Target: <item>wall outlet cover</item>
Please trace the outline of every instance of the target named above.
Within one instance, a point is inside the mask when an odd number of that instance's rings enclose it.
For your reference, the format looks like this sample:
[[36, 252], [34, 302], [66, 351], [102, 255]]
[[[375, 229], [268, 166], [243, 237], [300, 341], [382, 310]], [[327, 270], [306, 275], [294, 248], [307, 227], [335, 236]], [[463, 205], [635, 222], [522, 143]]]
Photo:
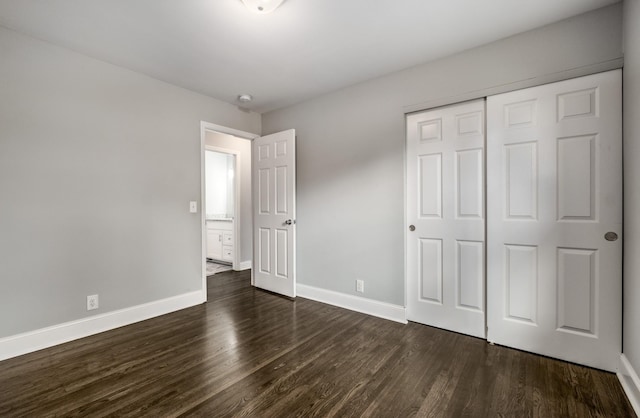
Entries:
[[96, 293], [96, 295], [91, 295], [87, 296], [87, 310], [94, 310], [99, 308], [99, 297]]

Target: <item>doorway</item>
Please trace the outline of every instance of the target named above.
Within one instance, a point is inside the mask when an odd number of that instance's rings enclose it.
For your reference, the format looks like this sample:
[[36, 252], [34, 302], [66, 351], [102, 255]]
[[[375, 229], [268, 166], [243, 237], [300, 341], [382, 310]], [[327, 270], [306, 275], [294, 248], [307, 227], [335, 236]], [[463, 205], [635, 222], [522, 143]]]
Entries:
[[[251, 191], [251, 142], [257, 135], [201, 121], [201, 183], [202, 275], [203, 291], [206, 295], [207, 283], [207, 258], [223, 265], [228, 264], [235, 272], [250, 269], [252, 264], [252, 214]], [[214, 180], [208, 178], [206, 166], [213, 162], [217, 162], [217, 168], [211, 173]], [[212, 190], [218, 189], [217, 196], [211, 200]]]
[[241, 242], [236, 232], [238, 220], [236, 215], [239, 211], [240, 185], [236, 174], [241, 159], [239, 151], [206, 145], [205, 154], [205, 195], [204, 208], [207, 238], [206, 242], [207, 278], [217, 273], [233, 269], [238, 270], [238, 249], [235, 244]]
[[[295, 196], [295, 129], [262, 136], [201, 121], [201, 202], [206, 202], [206, 185], [205, 160], [207, 148], [223, 152], [236, 151], [235, 158], [236, 169], [234, 175], [237, 190], [232, 233], [227, 231], [229, 241], [235, 249], [229, 258], [234, 258], [233, 269], [237, 271], [252, 269], [251, 280], [254, 286], [290, 297], [296, 297], [296, 266], [295, 245], [296, 241]], [[202, 289], [206, 301], [207, 289], [207, 238], [225, 240], [224, 230], [220, 238], [208, 229], [216, 230], [220, 228], [207, 228], [206, 208], [201, 211], [202, 249]], [[258, 265], [252, 270], [254, 260]]]

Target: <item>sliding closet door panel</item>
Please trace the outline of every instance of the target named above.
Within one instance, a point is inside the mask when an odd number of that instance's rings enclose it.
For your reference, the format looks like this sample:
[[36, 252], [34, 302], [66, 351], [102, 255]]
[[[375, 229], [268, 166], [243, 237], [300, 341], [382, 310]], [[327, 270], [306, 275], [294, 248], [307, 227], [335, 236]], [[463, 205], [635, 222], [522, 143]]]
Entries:
[[409, 320], [479, 337], [485, 338], [485, 264], [484, 137], [485, 126], [484, 99], [413, 114], [407, 117], [407, 269], [408, 279], [407, 312]]
[[621, 72], [613, 71], [490, 97], [487, 102], [487, 303], [488, 339], [492, 342], [611, 371], [615, 370], [621, 350], [622, 170], [621, 161]]

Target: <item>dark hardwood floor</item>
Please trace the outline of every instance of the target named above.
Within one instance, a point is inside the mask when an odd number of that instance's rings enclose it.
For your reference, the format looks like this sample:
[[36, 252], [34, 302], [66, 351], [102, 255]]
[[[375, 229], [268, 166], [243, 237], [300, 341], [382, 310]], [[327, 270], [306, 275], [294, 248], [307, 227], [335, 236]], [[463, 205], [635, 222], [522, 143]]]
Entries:
[[631, 417], [635, 416], [615, 375], [490, 344], [485, 341], [417, 324], [399, 324], [300, 298], [294, 302], [250, 287], [248, 272], [237, 273], [230, 271], [209, 278], [209, 303], [31, 354], [0, 362], [0, 417], [100, 416], [303, 417], [403, 417], [408, 416], [441, 417]]

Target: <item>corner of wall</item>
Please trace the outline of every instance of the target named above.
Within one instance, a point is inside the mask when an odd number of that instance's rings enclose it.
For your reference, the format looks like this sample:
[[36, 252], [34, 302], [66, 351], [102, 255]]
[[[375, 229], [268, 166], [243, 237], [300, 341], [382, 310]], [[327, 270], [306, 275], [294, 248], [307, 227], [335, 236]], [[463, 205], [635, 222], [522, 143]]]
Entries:
[[637, 257], [640, 246], [640, 218], [636, 215], [640, 209], [640, 122], [637, 117], [640, 110], [640, 25], [640, 2], [636, 0], [624, 0], [623, 5], [623, 45], [624, 49], [623, 94], [623, 134], [624, 160], [623, 164], [624, 174], [624, 257], [623, 276], [624, 280], [623, 327], [624, 342], [619, 377], [621, 382], [638, 415], [640, 415], [640, 381], [637, 376], [640, 369], [640, 299], [640, 262]]
[[296, 287], [298, 296], [308, 299], [377, 317], [405, 324], [407, 323], [405, 307], [342, 293], [298, 283]]
[[640, 379], [637, 373], [633, 368], [624, 354], [621, 354], [620, 363], [617, 375], [620, 381], [624, 391], [633, 407], [637, 415], [640, 415]]

